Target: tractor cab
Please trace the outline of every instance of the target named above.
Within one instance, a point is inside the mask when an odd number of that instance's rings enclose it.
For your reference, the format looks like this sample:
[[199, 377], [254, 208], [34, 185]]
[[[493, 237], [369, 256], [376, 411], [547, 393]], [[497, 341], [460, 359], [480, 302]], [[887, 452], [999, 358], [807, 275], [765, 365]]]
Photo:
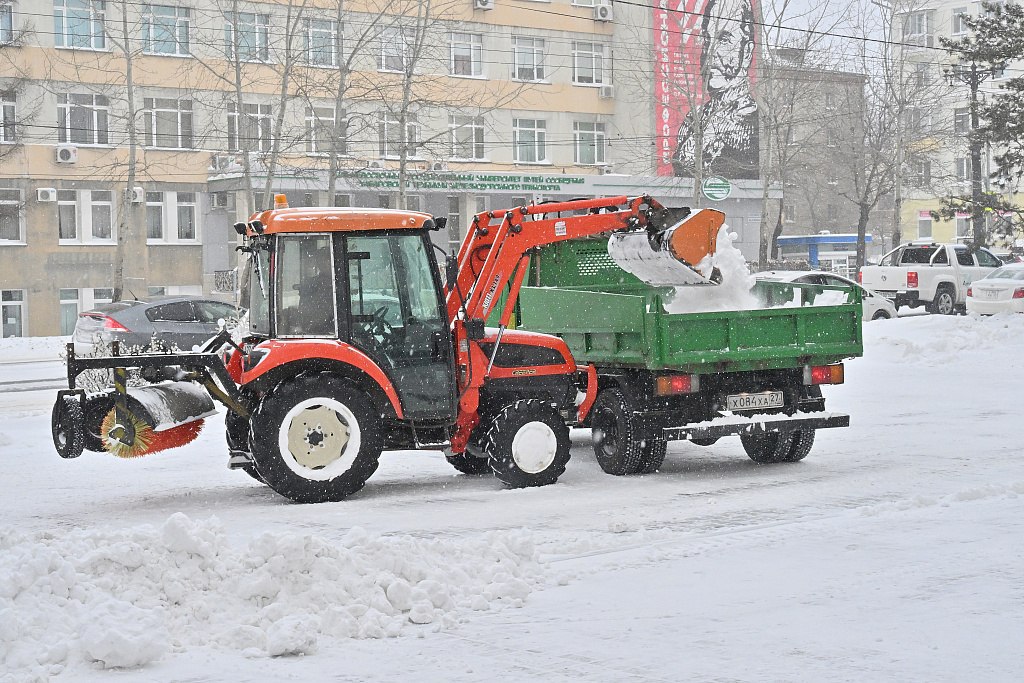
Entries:
[[429, 215], [415, 212], [337, 208], [284, 209], [264, 212], [252, 221], [235, 227], [249, 236], [245, 249], [249, 254], [242, 278], [242, 300], [250, 310], [250, 334], [256, 339], [350, 345], [383, 371], [400, 395], [401, 413], [407, 419], [450, 420], [455, 412], [454, 366], [439, 271], [428, 234], [435, 224]]

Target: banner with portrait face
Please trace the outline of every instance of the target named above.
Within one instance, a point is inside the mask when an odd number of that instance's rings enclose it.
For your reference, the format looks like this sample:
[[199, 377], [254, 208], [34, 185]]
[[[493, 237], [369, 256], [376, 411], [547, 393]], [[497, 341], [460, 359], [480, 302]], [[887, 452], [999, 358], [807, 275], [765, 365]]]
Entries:
[[655, 117], [656, 167], [658, 175], [692, 177], [699, 163], [705, 177], [712, 174], [734, 179], [754, 179], [759, 177], [759, 138], [758, 113], [752, 90], [756, 77], [758, 0], [657, 0], [654, 10]]

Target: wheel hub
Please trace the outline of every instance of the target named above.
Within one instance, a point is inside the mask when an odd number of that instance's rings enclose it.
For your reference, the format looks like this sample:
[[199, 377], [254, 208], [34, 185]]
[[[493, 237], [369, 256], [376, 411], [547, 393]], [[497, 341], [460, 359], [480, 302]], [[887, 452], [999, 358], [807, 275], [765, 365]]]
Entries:
[[349, 442], [350, 430], [348, 425], [338, 413], [322, 404], [304, 408], [290, 420], [287, 431], [288, 450], [296, 462], [304, 467], [315, 469], [323, 468], [342, 457]]
[[554, 462], [557, 453], [558, 443], [556, 434], [550, 426], [541, 421], [533, 421], [524, 425], [517, 431], [512, 443], [512, 457], [518, 467], [523, 471], [530, 474], [536, 474], [544, 471]]

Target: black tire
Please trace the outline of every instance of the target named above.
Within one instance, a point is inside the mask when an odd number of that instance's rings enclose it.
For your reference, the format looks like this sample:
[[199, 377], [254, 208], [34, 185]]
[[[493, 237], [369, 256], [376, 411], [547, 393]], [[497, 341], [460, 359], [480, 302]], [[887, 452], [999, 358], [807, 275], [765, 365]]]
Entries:
[[467, 452], [459, 454], [449, 454], [445, 456], [447, 461], [457, 470], [463, 474], [472, 475], [478, 475], [491, 474], [492, 472], [488, 458], [475, 456]]
[[814, 443], [815, 433], [815, 429], [804, 429], [792, 433], [792, 441], [790, 449], [785, 459], [786, 462], [798, 462], [804, 459], [809, 453]]
[[934, 300], [928, 305], [928, 311], [933, 314], [948, 315], [954, 315], [956, 312], [955, 291], [949, 285], [945, 284], [939, 286], [936, 292]]
[[87, 397], [83, 406], [84, 430], [84, 449], [94, 452], [106, 452], [104, 435], [102, 431], [102, 424], [104, 419], [114, 407], [115, 401], [113, 396], [101, 394]]
[[507, 485], [516, 488], [541, 486], [554, 483], [563, 472], [570, 458], [569, 430], [559, 412], [551, 405], [535, 399], [524, 399], [507, 406], [492, 419], [485, 432], [482, 445], [491, 469], [497, 478]]
[[604, 472], [617, 476], [638, 473], [644, 461], [642, 427], [631, 402], [619, 389], [606, 389], [600, 392], [591, 411], [594, 450], [598, 463]]
[[54, 445], [60, 457], [67, 459], [80, 457], [84, 449], [85, 438], [84, 419], [81, 403], [76, 397], [65, 395], [58, 397], [51, 412], [51, 430]]
[[645, 440], [642, 452], [641, 463], [636, 473], [641, 474], [650, 474], [656, 472], [661, 466], [666, 455], [667, 447], [667, 440], [663, 437], [649, 437]]
[[872, 321], [881, 320], [885, 320], [890, 319], [890, 315], [887, 311], [883, 310], [879, 310], [874, 313], [871, 319]]
[[792, 433], [769, 432], [771, 433], [751, 435], [741, 435], [741, 443], [749, 458], [759, 464], [773, 464], [783, 462], [788, 459], [792, 445]]
[[377, 468], [382, 445], [378, 419], [366, 394], [350, 382], [328, 374], [304, 375], [282, 382], [261, 400], [250, 421], [250, 441], [255, 470], [270, 487], [283, 496], [300, 503], [315, 503], [341, 500], [361, 489]]

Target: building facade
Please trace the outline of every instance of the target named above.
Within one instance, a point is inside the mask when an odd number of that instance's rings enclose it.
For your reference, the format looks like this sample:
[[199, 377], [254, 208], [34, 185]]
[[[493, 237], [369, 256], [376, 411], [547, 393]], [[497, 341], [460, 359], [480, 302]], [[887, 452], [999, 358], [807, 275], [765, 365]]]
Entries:
[[[450, 218], [444, 247], [458, 244], [472, 215], [487, 208], [583, 196], [650, 193], [671, 205], [690, 205], [700, 200], [692, 178], [657, 173], [653, 55], [656, 11], [635, 5], [614, 5], [608, 0], [456, 0], [437, 2], [366, 0], [187, 0], [0, 0], [0, 288], [5, 336], [69, 334], [79, 313], [112, 297], [119, 267], [125, 297], [181, 293], [233, 293], [236, 235], [230, 226], [283, 191], [292, 205], [406, 206]], [[755, 175], [731, 181], [729, 195], [718, 200], [748, 256], [755, 257], [763, 189]]]

